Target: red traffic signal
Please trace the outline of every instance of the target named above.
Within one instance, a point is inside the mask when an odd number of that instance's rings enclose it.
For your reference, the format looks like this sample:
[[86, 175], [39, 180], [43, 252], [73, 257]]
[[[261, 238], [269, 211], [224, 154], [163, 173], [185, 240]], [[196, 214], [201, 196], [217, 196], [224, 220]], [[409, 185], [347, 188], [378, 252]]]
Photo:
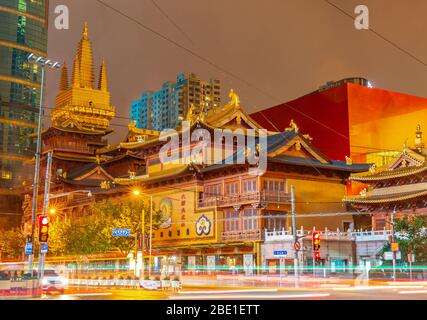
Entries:
[[321, 259], [320, 252], [318, 251], [316, 251], [314, 257], [315, 255], [315, 259], [317, 260], [320, 260]]
[[42, 242], [47, 242], [48, 238], [49, 220], [49, 218], [45, 216], [40, 216], [39, 219], [39, 241]]
[[313, 245], [313, 251], [319, 251], [320, 249], [320, 233], [317, 231], [313, 231], [312, 235]]

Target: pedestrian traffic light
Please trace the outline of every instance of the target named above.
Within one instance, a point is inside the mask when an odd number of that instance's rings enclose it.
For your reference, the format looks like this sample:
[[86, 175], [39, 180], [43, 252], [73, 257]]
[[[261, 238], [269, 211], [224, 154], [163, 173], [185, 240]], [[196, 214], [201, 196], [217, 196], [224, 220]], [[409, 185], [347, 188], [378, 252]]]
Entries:
[[320, 233], [317, 231], [313, 231], [312, 237], [313, 243], [313, 251], [319, 251], [320, 249]]
[[315, 258], [316, 260], [320, 260], [321, 258], [320, 253], [321, 252], [317, 251], [315, 253]]
[[47, 242], [48, 238], [49, 219], [45, 216], [40, 216], [39, 219], [39, 240], [42, 244], [43, 243]]

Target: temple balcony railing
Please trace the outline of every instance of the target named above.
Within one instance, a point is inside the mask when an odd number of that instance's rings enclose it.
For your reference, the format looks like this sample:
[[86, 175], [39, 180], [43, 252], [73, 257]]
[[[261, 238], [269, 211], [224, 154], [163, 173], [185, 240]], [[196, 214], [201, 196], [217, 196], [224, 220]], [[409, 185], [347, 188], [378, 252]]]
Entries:
[[263, 240], [264, 238], [264, 234], [262, 230], [260, 229], [255, 229], [253, 230], [247, 230], [227, 231], [223, 231], [221, 234], [221, 240], [224, 242], [231, 242], [250, 241], [256, 241]]
[[[338, 229], [335, 231], [326, 229], [324, 230], [317, 230], [320, 234], [321, 239], [325, 240], [352, 241], [387, 241], [392, 234], [392, 231], [384, 229], [382, 230], [357, 230], [349, 231], [345, 232]], [[293, 235], [291, 230], [282, 229], [280, 230], [265, 230], [265, 242], [288, 241], [293, 241]], [[309, 240], [313, 231], [311, 230], [297, 229], [297, 237], [307, 237]], [[396, 233], [396, 237], [400, 237], [399, 233]]]
[[222, 195], [224, 196], [208, 197], [200, 200], [198, 204], [198, 208], [217, 207], [225, 207], [256, 203], [282, 203], [291, 204], [291, 198], [289, 194], [281, 192], [272, 192], [258, 191], [258, 192], [239, 194], [230, 196]]

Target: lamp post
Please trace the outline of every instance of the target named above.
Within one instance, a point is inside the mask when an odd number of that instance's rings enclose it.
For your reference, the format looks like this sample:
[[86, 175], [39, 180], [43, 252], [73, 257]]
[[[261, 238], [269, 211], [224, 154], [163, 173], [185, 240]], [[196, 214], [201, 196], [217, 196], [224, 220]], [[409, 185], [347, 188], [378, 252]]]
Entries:
[[[35, 170], [33, 186], [32, 211], [31, 238], [31, 242], [33, 246], [34, 243], [35, 228], [36, 222], [37, 200], [38, 193], [39, 173], [40, 162], [41, 146], [41, 136], [43, 104], [44, 87], [45, 75], [45, 67], [47, 66], [53, 69], [58, 69], [62, 66], [60, 63], [38, 56], [33, 53], [28, 55], [27, 60], [31, 63], [37, 64], [41, 66], [42, 75], [41, 80], [40, 96], [39, 105], [38, 123], [37, 132], [37, 143], [35, 157]], [[28, 269], [29, 273], [33, 274], [34, 249], [33, 247], [33, 252], [29, 255], [28, 260]]]
[[[143, 193], [139, 190], [133, 190], [133, 195], [138, 197], [142, 195], [143, 195], [150, 198], [150, 226], [149, 247], [149, 263], [148, 274], [150, 278], [151, 276], [152, 254], [152, 223], [153, 203], [153, 199], [152, 195], [145, 194]], [[144, 274], [144, 258], [145, 236], [145, 210], [144, 207], [141, 213], [141, 219], [142, 241], [142, 268]]]

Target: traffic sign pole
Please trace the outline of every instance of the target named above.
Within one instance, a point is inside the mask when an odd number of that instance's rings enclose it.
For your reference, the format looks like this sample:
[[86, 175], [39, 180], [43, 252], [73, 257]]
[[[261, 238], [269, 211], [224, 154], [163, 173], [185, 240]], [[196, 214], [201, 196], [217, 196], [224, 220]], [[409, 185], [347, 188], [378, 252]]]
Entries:
[[[295, 244], [298, 241], [296, 227], [296, 215], [295, 202], [295, 198], [294, 185], [290, 185], [291, 196], [291, 200], [292, 218], [292, 222], [293, 238]], [[298, 287], [299, 275], [299, 270], [298, 251], [294, 249], [294, 268], [295, 286]]]

